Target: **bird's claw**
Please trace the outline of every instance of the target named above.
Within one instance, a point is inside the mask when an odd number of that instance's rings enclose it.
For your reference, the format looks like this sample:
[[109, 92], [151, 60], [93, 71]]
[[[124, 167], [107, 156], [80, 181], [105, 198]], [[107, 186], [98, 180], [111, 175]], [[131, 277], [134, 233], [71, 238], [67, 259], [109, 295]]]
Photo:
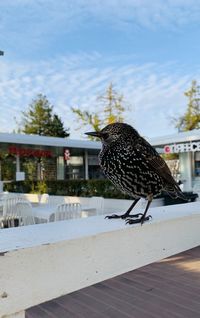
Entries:
[[125, 213], [125, 214], [120, 215], [114, 214], [106, 216], [105, 215], [105, 219], [115, 219], [113, 218], [117, 219], [122, 218], [120, 219], [132, 218], [136, 218], [143, 215], [142, 213], [135, 214], [133, 215], [129, 215]]
[[143, 216], [143, 214], [141, 213], [139, 213], [137, 214], [130, 215], [126, 217], [125, 218], [129, 217], [127, 218], [138, 218], [139, 216]]
[[126, 220], [125, 224], [134, 224], [141, 223], [141, 225], [146, 221], [150, 220], [152, 217], [151, 215], [148, 216], [143, 218], [142, 216], [140, 219], [134, 220], [130, 218]]
[[111, 215], [109, 215], [105, 216], [105, 219], [110, 219], [117, 218], [115, 219], [120, 218], [121, 218], [121, 215], [113, 214]]

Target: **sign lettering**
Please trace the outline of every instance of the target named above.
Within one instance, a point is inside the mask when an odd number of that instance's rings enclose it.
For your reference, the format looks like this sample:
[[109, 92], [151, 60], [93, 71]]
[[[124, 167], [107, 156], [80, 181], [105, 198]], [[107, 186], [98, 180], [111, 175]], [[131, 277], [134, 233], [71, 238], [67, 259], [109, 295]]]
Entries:
[[165, 145], [164, 148], [164, 153], [168, 154], [171, 153], [176, 153], [189, 152], [193, 152], [200, 151], [200, 142], [198, 141], [196, 142], [192, 142], [177, 144]]
[[52, 152], [48, 150], [33, 149], [27, 148], [18, 148], [14, 146], [10, 146], [12, 147], [9, 147], [9, 154], [12, 155], [19, 155], [21, 157], [47, 157], [52, 157]]

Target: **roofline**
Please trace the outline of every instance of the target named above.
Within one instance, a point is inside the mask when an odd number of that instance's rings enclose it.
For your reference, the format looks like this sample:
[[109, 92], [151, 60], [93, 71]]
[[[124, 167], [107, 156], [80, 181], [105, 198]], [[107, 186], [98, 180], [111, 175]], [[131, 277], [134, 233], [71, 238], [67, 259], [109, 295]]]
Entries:
[[177, 143], [183, 143], [193, 141], [200, 141], [200, 130], [196, 129], [195, 130], [184, 132], [180, 132], [175, 134], [164, 136], [149, 138], [149, 142], [154, 146], [160, 146]]
[[85, 140], [78, 140], [66, 138], [52, 137], [47, 136], [31, 135], [26, 134], [4, 133], [0, 133], [0, 143], [20, 144], [33, 145], [43, 146], [62, 147], [71, 147], [75, 148], [92, 149], [101, 149], [101, 144], [100, 142]]
[[[33, 145], [44, 146], [59, 147], [63, 147], [89, 149], [101, 149], [101, 143], [96, 141], [70, 139], [69, 137], [65, 138], [54, 137], [34, 135], [23, 134], [7, 133], [0, 133], [0, 143], [20, 144]], [[195, 130], [164, 136], [151, 138], [147, 138], [152, 146], [157, 147], [170, 144], [177, 143], [181, 143], [200, 140], [200, 130], [197, 129]]]

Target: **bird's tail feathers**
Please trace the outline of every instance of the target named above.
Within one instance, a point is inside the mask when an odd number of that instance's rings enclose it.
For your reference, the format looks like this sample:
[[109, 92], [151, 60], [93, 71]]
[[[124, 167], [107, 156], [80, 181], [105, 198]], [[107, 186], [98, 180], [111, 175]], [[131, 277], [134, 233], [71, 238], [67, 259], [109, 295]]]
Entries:
[[165, 191], [169, 194], [170, 197], [176, 199], [176, 198], [180, 198], [186, 201], [187, 203], [188, 199], [187, 199], [184, 194], [178, 185], [178, 184], [172, 186], [168, 185], [165, 187]]

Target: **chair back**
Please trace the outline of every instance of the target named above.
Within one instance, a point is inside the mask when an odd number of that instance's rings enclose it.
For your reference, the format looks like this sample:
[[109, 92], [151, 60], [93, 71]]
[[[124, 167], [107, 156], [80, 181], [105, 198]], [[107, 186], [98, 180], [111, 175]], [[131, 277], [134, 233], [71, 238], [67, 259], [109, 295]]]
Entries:
[[102, 197], [98, 197], [94, 196], [90, 198], [89, 202], [89, 206], [94, 207], [96, 210], [96, 214], [99, 215], [103, 214], [104, 206], [104, 198]]
[[5, 216], [2, 218], [0, 218], [0, 229], [3, 229], [12, 227], [16, 227], [20, 226], [20, 221], [18, 217], [12, 216]]
[[43, 194], [42, 194], [40, 198], [40, 202], [38, 203], [43, 204], [47, 204], [49, 201], [49, 195], [45, 193]]
[[56, 212], [51, 215], [49, 220], [50, 222], [55, 221], [59, 221], [68, 219], [79, 218], [81, 217], [81, 205], [78, 203], [64, 203], [59, 205], [58, 204]]
[[21, 202], [19, 201], [23, 201], [25, 200], [22, 196], [18, 195], [14, 195], [14, 196], [9, 195], [8, 198], [4, 199], [3, 204], [3, 216], [8, 216], [8, 215], [10, 216], [15, 215], [16, 209], [16, 203]]
[[65, 202], [65, 198], [62, 196], [56, 196], [52, 195], [54, 196], [49, 196], [48, 204], [49, 203], [51, 205], [57, 206], [61, 204], [64, 204]]
[[16, 213], [15, 214], [18, 219], [19, 217], [20, 223], [19, 225], [30, 225], [35, 224], [35, 220], [33, 215], [32, 208], [31, 204], [27, 201], [20, 201], [22, 202], [17, 202], [15, 208]]

